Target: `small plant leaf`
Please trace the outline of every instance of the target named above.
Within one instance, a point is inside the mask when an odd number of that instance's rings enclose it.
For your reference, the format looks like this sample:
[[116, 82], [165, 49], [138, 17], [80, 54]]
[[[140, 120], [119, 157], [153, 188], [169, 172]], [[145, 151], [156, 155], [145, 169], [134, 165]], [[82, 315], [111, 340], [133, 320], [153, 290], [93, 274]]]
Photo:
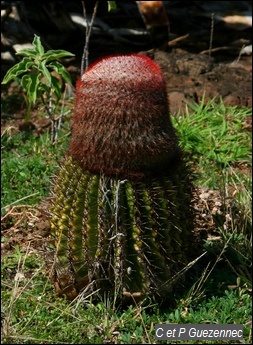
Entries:
[[34, 45], [35, 49], [36, 53], [37, 51], [37, 56], [43, 56], [44, 52], [44, 48], [41, 43], [40, 37], [36, 35], [33, 36], [35, 36], [33, 41], [32, 44]]
[[29, 69], [33, 64], [33, 63], [28, 57], [24, 57], [22, 61], [18, 63], [8, 70], [2, 82], [2, 84], [6, 84], [11, 80], [24, 73], [29, 71]]
[[66, 82], [71, 84], [71, 78], [69, 74], [66, 70], [64, 66], [60, 63], [56, 61], [54, 61], [52, 62], [47, 66], [51, 68], [61, 76]]
[[27, 104], [27, 112], [25, 118], [27, 122], [30, 118], [30, 115], [32, 106], [36, 101], [37, 97], [37, 93], [39, 80], [39, 76], [37, 73], [33, 73], [31, 74], [25, 74], [22, 78], [20, 84], [21, 82], [21, 85], [26, 92], [26, 96], [27, 96], [26, 100]]
[[23, 56], [35, 58], [37, 55], [37, 53], [35, 49], [31, 48], [25, 48], [27, 49], [18, 50], [20, 51], [16, 52], [16, 55], [21, 55]]
[[42, 72], [43, 76], [48, 80], [48, 84], [50, 85], [52, 81], [51, 80], [51, 75], [47, 67], [46, 66], [46, 60], [42, 60], [44, 61], [39, 62], [38, 66], [38, 70]]
[[33, 74], [25, 75], [23, 76], [21, 80], [21, 84], [24, 89], [25, 89], [27, 94], [27, 98], [28, 102], [34, 104], [36, 101], [37, 97], [37, 93], [39, 82], [39, 75], [36, 73], [31, 73]]
[[73, 54], [67, 51], [63, 50], [48, 50], [42, 57], [48, 61], [50, 61], [65, 57], [68, 57], [75, 56], [75, 54]]
[[29, 94], [30, 99], [33, 104], [36, 102], [37, 98], [37, 93], [39, 82], [40, 84], [39, 74], [35, 73], [33, 73], [29, 75], [31, 79], [31, 83], [30, 83], [28, 92]]
[[112, 11], [113, 10], [117, 9], [116, 1], [107, 1], [108, 5], [108, 12]]
[[26, 92], [28, 89], [28, 84], [30, 83], [30, 79], [29, 75], [24, 75], [22, 78], [20, 84], [21, 82], [21, 86]]

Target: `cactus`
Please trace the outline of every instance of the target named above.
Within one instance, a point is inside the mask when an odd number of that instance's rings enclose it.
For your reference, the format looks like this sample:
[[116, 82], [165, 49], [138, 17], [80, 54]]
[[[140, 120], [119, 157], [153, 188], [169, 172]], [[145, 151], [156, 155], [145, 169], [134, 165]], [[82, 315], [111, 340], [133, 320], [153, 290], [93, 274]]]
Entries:
[[194, 231], [194, 214], [192, 206], [192, 180], [178, 146], [178, 141], [170, 119], [165, 82], [159, 66], [148, 57], [138, 54], [122, 56], [115, 56], [102, 59], [89, 67], [77, 84], [75, 107], [70, 148], [54, 184], [51, 211], [51, 233], [53, 248], [51, 266], [51, 277], [58, 292], [72, 299], [82, 292], [86, 296], [93, 292], [97, 297], [106, 295], [122, 303], [133, 299], [141, 300], [147, 297], [159, 301], [170, 300], [181, 282], [174, 277], [193, 259], [197, 257], [196, 238]]

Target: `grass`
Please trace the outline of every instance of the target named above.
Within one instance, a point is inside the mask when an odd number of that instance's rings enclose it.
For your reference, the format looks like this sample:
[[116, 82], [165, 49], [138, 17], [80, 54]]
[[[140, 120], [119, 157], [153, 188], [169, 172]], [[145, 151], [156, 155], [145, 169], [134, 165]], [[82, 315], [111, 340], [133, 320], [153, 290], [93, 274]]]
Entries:
[[[251, 117], [253, 111], [249, 108], [243, 108], [239, 109], [233, 106], [226, 107], [221, 99], [217, 104], [214, 98], [205, 106], [204, 97], [199, 105], [193, 104], [189, 104], [184, 114], [173, 117], [173, 124], [177, 129], [180, 139], [180, 144], [184, 151], [190, 155], [191, 162], [195, 164], [195, 168], [198, 175], [196, 183], [210, 188], [225, 187], [218, 182], [225, 182], [220, 179], [220, 175], [224, 176], [224, 172], [231, 170], [233, 175], [231, 168], [236, 168], [243, 165], [251, 166], [251, 161], [252, 153], [251, 148], [252, 140], [251, 133], [247, 127], [247, 118]], [[193, 111], [193, 116], [189, 113]]]
[[[3, 266], [3, 336], [2, 343], [11, 344], [79, 344], [119, 343], [123, 344], [138, 343], [155, 343], [154, 334], [155, 323], [211, 323], [215, 324], [222, 323], [228, 323], [247, 324], [250, 318], [251, 310], [251, 299], [250, 295], [245, 287], [237, 286], [225, 291], [222, 296], [212, 296], [208, 298], [185, 299], [179, 300], [177, 308], [170, 311], [161, 311], [155, 306], [144, 307], [140, 306], [134, 306], [124, 310], [114, 310], [107, 305], [106, 300], [96, 304], [92, 304], [92, 298], [86, 300], [78, 299], [71, 303], [57, 296], [44, 273], [43, 261], [37, 256], [32, 256], [27, 252], [21, 254], [17, 247], [12, 259], [9, 258]], [[250, 343], [250, 326], [244, 328], [244, 343]], [[9, 274], [13, 274], [12, 283], [8, 277]], [[30, 276], [31, 268], [34, 273]]]
[[[134, 306], [124, 310], [114, 310], [107, 305], [106, 300], [96, 304], [92, 304], [92, 298], [84, 300], [78, 299], [71, 303], [57, 296], [44, 273], [44, 264], [40, 257], [29, 254], [29, 250], [21, 254], [17, 247], [12, 257], [8, 258], [2, 268], [3, 272], [4, 307], [3, 322], [3, 344], [97, 344], [106, 342], [127, 344], [134, 343], [154, 343], [154, 328], [156, 323], [214, 323], [233, 323], [246, 324], [249, 320], [249, 316], [251, 312], [251, 298], [245, 287], [237, 286], [225, 291], [223, 296], [213, 296], [209, 298], [193, 299], [189, 300], [185, 299], [179, 300], [177, 308], [171, 311], [162, 312], [155, 306]], [[250, 327], [244, 327], [244, 342], [249, 344], [250, 332]], [[9, 280], [8, 275], [13, 275], [12, 283]], [[33, 275], [29, 274], [33, 268]]]
[[7, 131], [2, 136], [1, 144], [2, 150], [2, 157], [1, 184], [3, 187], [1, 193], [1, 214], [4, 215], [7, 207], [26, 201], [25, 204], [32, 205], [36, 204], [50, 193], [50, 181], [51, 177], [62, 158], [63, 154], [67, 148], [68, 139], [66, 136], [68, 133], [66, 128], [61, 134], [57, 144], [53, 146], [50, 141], [50, 133], [45, 133], [36, 138], [33, 132], [20, 132], [14, 135]]
[[[28, 241], [26, 248], [18, 244], [2, 257], [2, 344], [81, 344], [116, 343], [120, 344], [141, 343], [165, 343], [154, 339], [154, 332], [156, 323], [179, 323], [244, 324], [244, 333], [242, 343], [248, 344], [252, 343], [251, 324], [251, 291], [252, 285], [251, 270], [252, 260], [251, 256], [252, 240], [251, 185], [252, 181], [249, 171], [251, 164], [251, 134], [245, 127], [246, 120], [250, 113], [248, 108], [225, 107], [221, 101], [217, 103], [213, 100], [206, 105], [189, 105], [187, 109], [193, 110], [192, 115], [187, 112], [172, 119], [179, 134], [180, 144], [189, 155], [189, 161], [196, 175], [196, 185], [221, 191], [224, 198], [226, 218], [215, 224], [215, 234], [204, 243], [206, 254], [198, 267], [201, 274], [189, 282], [183, 294], [176, 296], [175, 305], [161, 309], [156, 305], [145, 304], [133, 306], [125, 309], [113, 308], [111, 302], [105, 299], [96, 304], [92, 304], [92, 296], [83, 300], [82, 295], [71, 303], [57, 295], [48, 278], [42, 255], [30, 249]], [[59, 141], [55, 148], [51, 144], [49, 134], [46, 133], [37, 138], [32, 134], [27, 133], [11, 134], [7, 131], [2, 136], [2, 200], [3, 215], [6, 215], [6, 205], [19, 205], [20, 201], [34, 206], [49, 194], [51, 180], [67, 146], [69, 127], [66, 123], [62, 129]], [[187, 342], [174, 341], [176, 343], [201, 343], [201, 341], [192, 340]], [[226, 341], [222, 343], [238, 343], [238, 341]], [[2, 243], [6, 240], [3, 233]], [[208, 343], [221, 343], [213, 341]]]

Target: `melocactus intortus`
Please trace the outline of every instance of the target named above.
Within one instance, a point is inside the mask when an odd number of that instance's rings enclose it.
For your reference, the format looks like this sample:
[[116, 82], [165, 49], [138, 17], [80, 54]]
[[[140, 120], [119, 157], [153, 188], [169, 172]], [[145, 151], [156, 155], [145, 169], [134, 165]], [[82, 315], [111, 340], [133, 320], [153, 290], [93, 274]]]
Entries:
[[77, 83], [74, 115], [70, 146], [66, 159], [59, 171], [53, 190], [51, 213], [51, 231], [54, 249], [54, 258], [52, 262], [52, 279], [58, 291], [73, 300], [81, 291], [84, 296], [96, 291], [96, 296], [108, 296], [120, 302], [133, 298], [137, 300], [149, 297], [154, 300], [164, 301], [173, 297], [173, 291], [180, 283], [175, 277], [188, 263], [198, 255], [195, 245], [196, 240], [193, 230], [194, 215], [192, 211], [192, 185], [190, 176], [178, 145], [178, 140], [171, 122], [165, 81], [159, 66], [149, 58], [140, 54], [113, 56], [102, 59], [89, 67]]

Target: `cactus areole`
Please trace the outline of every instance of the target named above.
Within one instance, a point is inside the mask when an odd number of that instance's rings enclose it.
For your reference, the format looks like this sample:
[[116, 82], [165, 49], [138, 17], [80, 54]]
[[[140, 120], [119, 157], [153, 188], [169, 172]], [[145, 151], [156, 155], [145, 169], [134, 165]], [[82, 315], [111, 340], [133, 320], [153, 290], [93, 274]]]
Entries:
[[138, 54], [107, 57], [95, 63], [88, 68], [77, 83], [71, 142], [68, 153], [55, 182], [52, 195], [51, 218], [52, 243], [54, 248], [50, 257], [52, 279], [58, 292], [72, 299], [80, 294], [84, 297], [90, 295], [110, 298], [121, 303], [127, 303], [148, 297], [154, 300], [165, 301], [171, 299], [175, 289], [184, 281], [180, 272], [198, 255], [195, 237], [193, 233], [192, 190], [191, 179], [183, 160], [178, 158], [180, 154], [177, 138], [170, 119], [165, 80], [158, 65], [148, 57]]
[[172, 159], [178, 155], [178, 145], [176, 136], [170, 120], [165, 81], [159, 66], [147, 56], [135, 54], [136, 55], [116, 56], [105, 58], [91, 65], [77, 83], [75, 110], [73, 121], [72, 138], [70, 145], [70, 154], [77, 163], [85, 170], [123, 177], [128, 176], [140, 176], [167, 171]]

